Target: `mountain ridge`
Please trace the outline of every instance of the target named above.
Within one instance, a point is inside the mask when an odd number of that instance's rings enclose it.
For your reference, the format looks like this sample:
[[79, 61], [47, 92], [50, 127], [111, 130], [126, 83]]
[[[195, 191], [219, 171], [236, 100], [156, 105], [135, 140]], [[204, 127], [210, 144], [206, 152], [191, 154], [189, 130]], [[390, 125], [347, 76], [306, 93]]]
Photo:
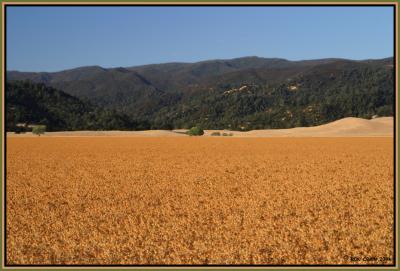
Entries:
[[[293, 61], [277, 58], [242, 57], [228, 60], [211, 60], [192, 63], [176, 63], [154, 64], [133, 67], [103, 68], [99, 66], [89, 66], [53, 73], [37, 73], [7, 72], [7, 81], [29, 80], [35, 83], [42, 83], [65, 92], [80, 99], [89, 101], [101, 107], [126, 114], [132, 119], [151, 122], [154, 128], [181, 128], [192, 125], [200, 124], [207, 128], [257, 129], [262, 128], [287, 128], [302, 125], [318, 125], [346, 117], [361, 117], [368, 118], [377, 114], [389, 115], [394, 113], [394, 61], [392, 57], [380, 59], [352, 60], [332, 58], [324, 59]], [[246, 91], [229, 91], [246, 86]]]
[[143, 64], [131, 66], [122, 66], [108, 67], [104, 67], [100, 65], [89, 65], [79, 66], [71, 68], [66, 68], [61, 70], [51, 71], [32, 71], [14, 70], [16, 69], [10, 70], [5, 71], [8, 72], [34, 73], [57, 73], [72, 70], [84, 68], [100, 68], [105, 70], [110, 69], [119, 69], [117, 68], [133, 69], [141, 67], [155, 66], [162, 65], [189, 64], [193, 64], [206, 62], [221, 61], [227, 61], [245, 59], [267, 59], [274, 60], [272, 59], [282, 60], [290, 62], [304, 62], [313, 61], [347, 60], [356, 62], [377, 61], [385, 60], [389, 60], [393, 61], [393, 56], [386, 57], [380, 58], [369, 58], [360, 60], [335, 57], [322, 58], [312, 59], [290, 60], [285, 58], [275, 57], [260, 57], [255, 55], [253, 56], [247, 56], [231, 58], [222, 58], [203, 60], [191, 62], [178, 61], [174, 61], [155, 63]]

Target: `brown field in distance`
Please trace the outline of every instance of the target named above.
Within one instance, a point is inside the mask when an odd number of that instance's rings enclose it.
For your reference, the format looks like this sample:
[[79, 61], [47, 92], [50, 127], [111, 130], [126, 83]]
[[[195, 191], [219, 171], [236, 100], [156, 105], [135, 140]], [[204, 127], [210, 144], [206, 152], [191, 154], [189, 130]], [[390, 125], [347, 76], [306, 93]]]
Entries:
[[[299, 127], [288, 129], [272, 129], [245, 131], [215, 130], [205, 130], [204, 136], [211, 136], [212, 132], [229, 133], [236, 137], [322, 137], [393, 137], [393, 128], [394, 122], [393, 117], [381, 117], [373, 119], [367, 119], [348, 117], [329, 123], [312, 127]], [[51, 137], [66, 137], [100, 136], [129, 137], [183, 137], [188, 129], [179, 129], [177, 130], [157, 130], [135, 131], [74, 131], [52, 132], [47, 132], [42, 136]], [[8, 136], [17, 137], [24, 137], [37, 136], [29, 132], [21, 134], [8, 133]]]
[[[393, 264], [393, 204], [394, 200], [393, 177], [393, 137], [333, 138], [288, 138], [138, 137], [7, 137], [7, 188], [6, 192], [7, 264]], [[360, 257], [361, 261], [351, 261], [351, 257]]]

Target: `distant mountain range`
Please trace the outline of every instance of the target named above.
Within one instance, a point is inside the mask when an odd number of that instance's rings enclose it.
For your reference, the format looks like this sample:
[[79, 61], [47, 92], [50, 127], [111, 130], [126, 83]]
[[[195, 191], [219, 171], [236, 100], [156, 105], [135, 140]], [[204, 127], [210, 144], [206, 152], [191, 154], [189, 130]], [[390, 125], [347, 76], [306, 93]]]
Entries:
[[11, 84], [16, 81], [28, 80], [34, 83], [41, 83], [66, 93], [94, 106], [120, 114], [138, 123], [148, 123], [149, 127], [158, 129], [185, 128], [196, 125], [200, 125], [208, 129], [230, 129], [243, 130], [267, 128], [282, 128], [319, 125], [344, 117], [361, 117], [368, 118], [374, 115], [388, 116], [394, 114], [394, 77], [393, 58], [358, 61], [342, 59], [327, 59], [296, 61], [274, 58], [245, 57], [228, 60], [213, 60], [194, 63], [172, 63], [108, 69], [97, 66], [84, 67], [52, 73], [43, 72], [37, 73], [13, 71], [7, 71], [7, 82]]

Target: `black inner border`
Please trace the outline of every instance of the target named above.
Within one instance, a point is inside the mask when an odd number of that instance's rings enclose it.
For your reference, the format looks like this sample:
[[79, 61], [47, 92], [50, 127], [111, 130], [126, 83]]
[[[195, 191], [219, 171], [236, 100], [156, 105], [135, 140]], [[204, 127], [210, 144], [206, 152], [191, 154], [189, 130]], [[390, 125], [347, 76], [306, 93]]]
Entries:
[[[45, 264], [32, 265], [28, 264], [7, 264], [7, 247], [6, 216], [7, 212], [6, 203], [6, 173], [7, 169], [6, 164], [7, 137], [5, 127], [3, 132], [4, 142], [4, 154], [3, 158], [4, 168], [4, 197], [3, 201], [4, 205], [4, 257], [3, 259], [5, 267], [97, 267], [287, 267], [378, 267], [392, 267], [396, 266], [397, 247], [396, 230], [396, 220], [397, 216], [396, 201], [396, 130], [397, 124], [396, 117], [397, 113], [396, 100], [396, 86], [397, 80], [396, 76], [397, 60], [396, 50], [397, 46], [396, 41], [397, 28], [396, 21], [396, 4], [352, 4], [348, 5], [344, 4], [291, 4], [287, 5], [281, 4], [239, 4], [230, 3], [224, 4], [212, 4], [208, 3], [200, 4], [142, 4], [135, 4], [133, 1], [132, 4], [81, 4], [72, 2], [71, 4], [62, 4], [58, 5], [54, 4], [9, 4], [5, 3], [4, 8], [4, 65], [3, 69], [4, 75], [4, 93], [7, 80], [7, 70], [6, 72], [7, 62], [7, 7], [24, 7], [28, 6], [35, 7], [94, 7], [92, 6], [102, 7], [186, 7], [266, 7], [270, 6], [275, 7], [363, 7], [393, 7], [393, 33], [394, 37], [393, 42], [393, 56], [395, 65], [393, 69], [394, 75], [394, 103], [395, 113], [393, 117], [394, 121], [393, 130], [394, 160], [394, 199], [393, 244], [393, 264], [366, 265], [360, 264], [335, 264], [329, 264], [325, 265], [321, 264], [310, 265], [292, 264], [283, 265], [261, 264], [257, 264], [221, 265], [217, 264], [201, 265], [189, 265], [185, 264], [179, 265], [175, 264], [169, 265], [135, 265], [111, 264], [107, 265], [73, 264], [68, 265], [56, 264], [53, 265]], [[4, 95], [4, 120], [7, 120], [6, 109], [6, 95]]]

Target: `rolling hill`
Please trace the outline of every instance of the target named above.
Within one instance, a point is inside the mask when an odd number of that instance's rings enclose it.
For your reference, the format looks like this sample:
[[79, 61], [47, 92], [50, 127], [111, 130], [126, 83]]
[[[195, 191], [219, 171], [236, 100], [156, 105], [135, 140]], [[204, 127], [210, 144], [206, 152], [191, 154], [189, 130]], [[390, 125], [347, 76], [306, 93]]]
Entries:
[[71, 130], [112, 130], [116, 129], [121, 130], [129, 130], [144, 129], [149, 127], [141, 127], [140, 124], [129, 119], [126, 115], [110, 110], [103, 109], [58, 90], [48, 87], [41, 83], [26, 82], [12, 82], [6, 84], [6, 127], [7, 131], [21, 131], [23, 128], [19, 125], [40, 124], [46, 125], [48, 131]]
[[329, 59], [294, 61], [276, 58], [246, 57], [228, 60], [213, 60], [194, 63], [170, 63], [121, 68], [84, 67], [52, 73], [30, 73], [14, 71], [7, 72], [7, 82], [29, 80], [49, 86], [108, 110], [114, 110], [127, 115], [131, 120], [149, 122], [153, 129], [187, 128], [194, 125], [200, 125], [208, 129], [225, 129], [244, 130], [274, 128], [287, 128], [319, 125], [347, 117], [356, 117], [369, 118], [374, 115], [391, 116], [394, 112], [394, 99], [393, 58], [374, 60], [355, 61], [342, 59]]

